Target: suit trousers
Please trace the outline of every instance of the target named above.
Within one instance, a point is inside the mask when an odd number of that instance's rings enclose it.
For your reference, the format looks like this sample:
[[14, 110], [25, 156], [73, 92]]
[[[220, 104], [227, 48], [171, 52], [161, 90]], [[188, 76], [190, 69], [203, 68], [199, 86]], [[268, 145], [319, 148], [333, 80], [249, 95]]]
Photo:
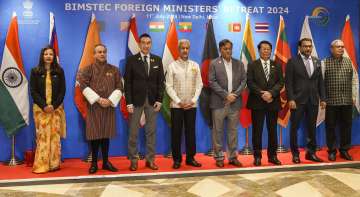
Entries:
[[134, 107], [134, 112], [129, 115], [129, 127], [128, 150], [128, 154], [130, 161], [134, 162], [138, 160], [137, 154], [138, 154], [137, 146], [138, 136], [140, 125], [140, 120], [143, 110], [145, 114], [146, 123], [145, 126], [146, 152], [145, 159], [149, 162], [153, 162], [154, 160], [156, 150], [156, 125], [157, 113], [154, 107], [148, 103], [148, 99], [146, 98], [144, 105], [140, 107]]
[[291, 115], [290, 122], [291, 120], [290, 133], [290, 143], [291, 151], [293, 156], [299, 156], [297, 133], [299, 127], [302, 119], [305, 115], [306, 125], [306, 129], [307, 133], [306, 142], [307, 151], [311, 154], [315, 153], [317, 148], [316, 144], [316, 124], [319, 106], [318, 105], [314, 105], [309, 102], [305, 103], [307, 104], [297, 104], [297, 108], [295, 110], [291, 110]]
[[181, 148], [181, 142], [183, 130], [183, 124], [184, 126], [185, 133], [186, 155], [186, 161], [192, 161], [196, 153], [196, 145], [195, 128], [196, 112], [196, 108], [191, 108], [193, 109], [186, 110], [179, 108], [171, 108], [171, 142], [173, 161], [181, 163], [182, 159]]
[[278, 143], [277, 142], [277, 123], [278, 111], [276, 110], [270, 110], [262, 109], [260, 110], [252, 110], [251, 113], [252, 120], [253, 124], [252, 143], [253, 143], [254, 155], [255, 158], [262, 158], [262, 135], [265, 117], [266, 117], [266, 122], [268, 134], [268, 147], [267, 152], [268, 158], [276, 156], [277, 154], [276, 152]]
[[227, 132], [228, 160], [237, 159], [237, 154], [238, 136], [237, 131], [239, 120], [239, 109], [232, 109], [228, 104], [224, 108], [214, 109], [212, 110], [213, 126], [212, 134], [214, 153], [214, 160], [224, 160], [223, 147], [224, 125], [224, 120], [227, 119]]
[[340, 129], [339, 133], [340, 135], [340, 145], [339, 150], [342, 151], [347, 151], [350, 149], [351, 145], [351, 141], [352, 119], [352, 105], [347, 105], [335, 106], [327, 105], [326, 108], [325, 126], [326, 128], [326, 140], [328, 148], [328, 152], [331, 153], [336, 153], [336, 137], [335, 132], [337, 124], [339, 123]]

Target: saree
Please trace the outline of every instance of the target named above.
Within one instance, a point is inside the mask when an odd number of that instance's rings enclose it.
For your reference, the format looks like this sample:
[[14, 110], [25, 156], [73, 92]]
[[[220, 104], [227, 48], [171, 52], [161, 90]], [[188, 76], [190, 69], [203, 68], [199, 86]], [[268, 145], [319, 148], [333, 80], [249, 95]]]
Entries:
[[[34, 104], [33, 107], [34, 119], [36, 130], [36, 149], [34, 162], [33, 167], [33, 173], [45, 173], [49, 171], [54, 171], [60, 169], [61, 157], [61, 143], [60, 138], [66, 138], [66, 127], [65, 114], [64, 109], [62, 104], [57, 109], [50, 113], [44, 112], [38, 105]], [[47, 71], [46, 78], [46, 103], [51, 106], [52, 88], [51, 79], [50, 75], [50, 71]]]

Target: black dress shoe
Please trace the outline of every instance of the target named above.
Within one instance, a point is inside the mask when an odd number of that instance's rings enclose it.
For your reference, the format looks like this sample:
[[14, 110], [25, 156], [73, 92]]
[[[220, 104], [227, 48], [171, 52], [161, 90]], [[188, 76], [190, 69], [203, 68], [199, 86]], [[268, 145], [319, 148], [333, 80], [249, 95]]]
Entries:
[[179, 162], [174, 162], [173, 166], [171, 167], [174, 169], [179, 169], [181, 165], [181, 163]]
[[216, 166], [220, 168], [223, 168], [224, 166], [224, 161], [222, 160], [217, 160], [216, 162]]
[[241, 167], [242, 165], [239, 160], [235, 158], [236, 159], [231, 159], [229, 162], [229, 164], [237, 167]]
[[147, 160], [145, 166], [153, 170], [158, 170], [158, 166], [153, 162], [149, 162]]
[[270, 163], [277, 165], [281, 165], [281, 163], [276, 156], [273, 156], [269, 158], [268, 161]]
[[298, 164], [300, 163], [300, 159], [299, 156], [295, 155], [297, 156], [293, 156], [292, 161], [293, 163]]
[[260, 166], [261, 164], [261, 158], [255, 158], [254, 161], [253, 165], [254, 164], [256, 166]]
[[97, 165], [93, 165], [93, 163], [89, 169], [89, 174], [93, 174], [97, 172], [98, 168]]
[[305, 158], [306, 160], [310, 160], [316, 162], [323, 162], [323, 160], [318, 157], [317, 157], [315, 153], [306, 153]]
[[201, 167], [202, 165], [195, 160], [194, 159], [192, 160], [186, 161], [186, 165], [189, 165], [195, 167]]
[[335, 161], [336, 159], [336, 152], [332, 152], [328, 154], [328, 160], [331, 161]]
[[346, 160], [352, 161], [353, 159], [349, 154], [347, 151], [340, 151], [340, 157]]
[[136, 171], [138, 168], [138, 162], [136, 161], [132, 161], [130, 167], [129, 166], [130, 171]]
[[109, 162], [104, 163], [102, 167], [102, 169], [107, 170], [112, 172], [116, 172], [119, 170], [116, 168], [108, 161]]

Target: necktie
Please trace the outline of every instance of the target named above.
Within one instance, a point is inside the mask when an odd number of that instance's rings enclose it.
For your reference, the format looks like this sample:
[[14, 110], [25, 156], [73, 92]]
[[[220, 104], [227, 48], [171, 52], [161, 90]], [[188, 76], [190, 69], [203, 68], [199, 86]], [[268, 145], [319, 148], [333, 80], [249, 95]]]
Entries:
[[264, 62], [264, 71], [266, 78], [267, 82], [269, 79], [269, 70], [267, 62]]
[[305, 64], [306, 70], [308, 74], [309, 78], [311, 75], [310, 61], [309, 58], [305, 58]]
[[145, 70], [148, 75], [149, 72], [149, 66], [147, 60], [148, 55], [147, 57], [146, 55], [142, 58], [145, 58], [143, 60], [144, 62]]

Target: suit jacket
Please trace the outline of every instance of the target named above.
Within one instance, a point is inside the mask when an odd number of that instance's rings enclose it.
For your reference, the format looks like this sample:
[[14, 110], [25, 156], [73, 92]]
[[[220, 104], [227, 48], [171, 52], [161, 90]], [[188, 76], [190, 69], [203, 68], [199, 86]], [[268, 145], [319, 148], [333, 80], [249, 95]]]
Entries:
[[325, 98], [325, 91], [323, 78], [321, 70], [321, 61], [315, 57], [312, 57], [313, 64], [314, 70], [310, 78], [307, 72], [306, 68], [302, 59], [301, 54], [289, 60], [286, 67], [285, 84], [288, 100], [294, 100], [298, 104], [304, 104], [310, 102], [314, 105], [319, 105], [319, 99], [324, 102]]
[[[258, 59], [248, 65], [247, 78], [247, 83], [249, 90], [249, 95], [247, 105], [248, 109], [262, 110], [266, 109], [271, 110], [280, 110], [280, 92], [284, 85], [283, 73], [280, 65], [276, 64], [274, 61], [270, 60], [270, 68], [269, 79], [267, 82], [266, 78], [261, 60]], [[273, 100], [271, 103], [268, 103], [261, 98], [261, 91], [268, 91], [272, 94]]]
[[[46, 105], [47, 107], [46, 100], [46, 71], [43, 69], [38, 68], [40, 67], [36, 67], [31, 70], [30, 83], [30, 90], [34, 103], [38, 105], [38, 106], [43, 109]], [[52, 99], [51, 105], [53, 105], [54, 109], [57, 109], [63, 102], [63, 101], [65, 94], [66, 89], [65, 82], [65, 78], [63, 68], [59, 67], [55, 69], [50, 71], [52, 86]]]
[[[211, 61], [209, 68], [209, 87], [211, 88], [210, 103], [210, 109], [217, 109], [225, 107], [225, 100], [228, 94], [228, 83], [227, 74], [225, 69], [225, 65], [221, 56]], [[236, 59], [232, 58], [232, 84], [233, 88], [232, 93], [236, 94], [237, 98], [235, 102], [231, 103], [230, 107], [234, 109], [240, 109], [242, 100], [241, 95], [242, 90], [245, 88], [246, 82], [246, 74], [243, 63]]]
[[161, 58], [153, 54], [150, 54], [150, 69], [148, 75], [145, 70], [145, 66], [140, 53], [134, 55], [127, 58], [124, 77], [125, 81], [125, 94], [127, 105], [132, 104], [137, 107], [144, 105], [146, 96], [147, 96], [149, 104], [152, 105], [156, 102], [162, 102], [162, 100], [164, 89], [164, 74], [162, 62]]

